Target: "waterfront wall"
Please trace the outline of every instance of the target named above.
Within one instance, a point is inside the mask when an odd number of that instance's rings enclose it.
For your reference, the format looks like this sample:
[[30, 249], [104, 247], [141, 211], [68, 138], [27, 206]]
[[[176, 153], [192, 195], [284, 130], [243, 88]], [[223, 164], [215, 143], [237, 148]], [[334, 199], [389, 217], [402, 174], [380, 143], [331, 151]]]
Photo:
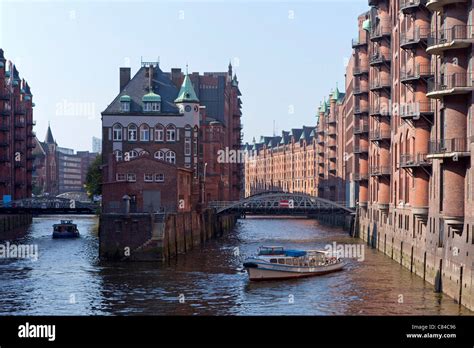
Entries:
[[8, 215], [0, 215], [0, 238], [7, 237], [8, 239], [7, 233], [14, 231], [19, 228], [27, 226], [32, 222], [32, 214], [10, 214]]
[[344, 214], [320, 214], [316, 215], [312, 215], [309, 217], [316, 219], [324, 225], [335, 227], [339, 227], [349, 232], [352, 231], [353, 227], [354, 215]]
[[470, 249], [470, 239], [466, 244], [464, 236], [451, 230], [440, 240], [440, 236], [430, 231], [434, 229], [429, 222], [413, 215], [406, 219], [394, 219], [390, 216], [375, 214], [371, 209], [362, 209], [356, 218], [355, 235], [367, 242], [370, 247], [375, 248], [382, 252], [415, 274], [432, 284], [435, 291], [444, 293], [451, 297], [457, 302], [474, 311], [472, 246]]
[[148, 214], [144, 213], [134, 214], [102, 214], [100, 218], [100, 226], [99, 239], [100, 243], [99, 252], [101, 259], [123, 261], [167, 261], [198, 247], [210, 239], [218, 237], [233, 228], [236, 220], [236, 215], [216, 215], [213, 210], [207, 210], [200, 214], [193, 212], [166, 214]]

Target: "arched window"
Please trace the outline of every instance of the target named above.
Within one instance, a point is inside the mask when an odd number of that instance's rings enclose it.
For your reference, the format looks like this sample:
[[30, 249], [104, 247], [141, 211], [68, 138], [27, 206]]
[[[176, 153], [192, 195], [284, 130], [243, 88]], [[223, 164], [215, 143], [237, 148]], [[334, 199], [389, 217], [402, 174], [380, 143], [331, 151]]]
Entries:
[[164, 127], [161, 125], [156, 125], [155, 128], [155, 138], [154, 136], [155, 141], [161, 142], [164, 141]]
[[149, 126], [147, 125], [141, 125], [140, 128], [140, 141], [149, 141], [150, 139], [150, 133]]
[[166, 131], [166, 141], [172, 142], [176, 141], [176, 127], [173, 125], [168, 125]]
[[166, 154], [166, 160], [167, 162], [175, 164], [176, 162], [176, 153], [173, 151], [168, 151]]
[[149, 155], [149, 152], [145, 150], [141, 150], [139, 153], [139, 156], [142, 156]]
[[118, 150], [116, 150], [115, 152], [114, 150], [116, 161], [121, 161], [123, 158], [122, 151]]
[[113, 127], [113, 140], [116, 141], [122, 141], [122, 126], [119, 124], [115, 124]]
[[137, 126], [133, 124], [128, 126], [128, 140], [131, 141], [136, 141], [137, 139]]
[[155, 159], [164, 160], [164, 152], [162, 151], [157, 151], [154, 153], [154, 157]]
[[138, 157], [138, 152], [136, 150], [132, 150], [127, 154], [129, 154], [129, 158], [132, 159]]

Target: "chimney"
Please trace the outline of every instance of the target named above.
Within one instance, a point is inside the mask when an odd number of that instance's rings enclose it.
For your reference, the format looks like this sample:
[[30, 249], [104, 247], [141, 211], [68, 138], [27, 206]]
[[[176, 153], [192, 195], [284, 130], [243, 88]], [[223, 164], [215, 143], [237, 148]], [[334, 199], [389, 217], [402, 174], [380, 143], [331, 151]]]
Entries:
[[131, 68], [127, 67], [121, 67], [120, 70], [120, 92], [121, 92], [130, 80], [131, 74]]
[[182, 80], [182, 76], [181, 69], [179, 68], [172, 68], [171, 71], [171, 79], [175, 86], [179, 89], [181, 86]]

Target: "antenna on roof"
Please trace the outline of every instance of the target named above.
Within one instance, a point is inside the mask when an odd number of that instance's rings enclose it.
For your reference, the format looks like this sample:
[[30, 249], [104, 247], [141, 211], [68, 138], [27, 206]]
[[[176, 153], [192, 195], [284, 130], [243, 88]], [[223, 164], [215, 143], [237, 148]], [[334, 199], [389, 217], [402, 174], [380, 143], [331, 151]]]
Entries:
[[273, 120], [273, 137], [277, 136], [276, 135], [275, 120]]
[[186, 63], [186, 75], [188, 75], [188, 63]]

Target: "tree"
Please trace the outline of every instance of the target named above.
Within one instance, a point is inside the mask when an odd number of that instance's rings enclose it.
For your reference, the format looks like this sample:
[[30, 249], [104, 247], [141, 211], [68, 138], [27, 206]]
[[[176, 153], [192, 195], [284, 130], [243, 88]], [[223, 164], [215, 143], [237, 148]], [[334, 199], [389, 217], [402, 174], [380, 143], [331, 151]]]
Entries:
[[101, 167], [102, 161], [102, 156], [98, 155], [88, 169], [86, 177], [85, 188], [89, 198], [93, 198], [96, 195], [101, 195], [102, 191], [102, 171]]

